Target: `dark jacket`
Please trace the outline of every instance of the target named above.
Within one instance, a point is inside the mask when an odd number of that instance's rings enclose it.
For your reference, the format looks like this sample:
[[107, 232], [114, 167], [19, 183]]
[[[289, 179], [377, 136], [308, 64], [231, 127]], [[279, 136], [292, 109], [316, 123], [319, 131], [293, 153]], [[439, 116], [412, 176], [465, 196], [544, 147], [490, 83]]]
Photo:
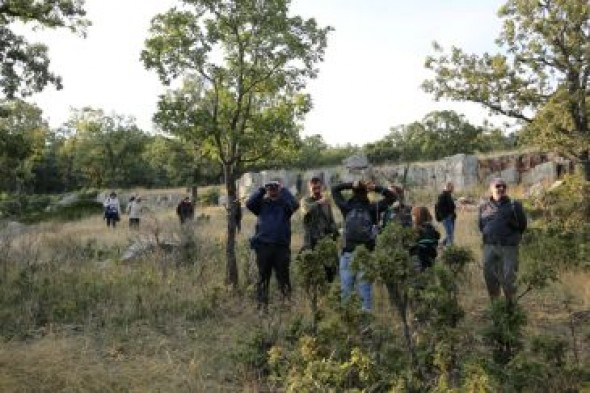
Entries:
[[182, 219], [192, 219], [194, 216], [194, 207], [192, 203], [193, 202], [182, 200], [177, 206], [177, 207], [176, 211], [178, 216]]
[[514, 201], [507, 197], [503, 197], [500, 201], [496, 201], [491, 198], [479, 208], [479, 216], [478, 218], [479, 228], [483, 236], [483, 240], [484, 244], [491, 244], [507, 246], [515, 246], [519, 244], [523, 233], [527, 227], [527, 219], [521, 203], [517, 201]]
[[[379, 193], [384, 197], [377, 202], [372, 203], [366, 198], [359, 198], [354, 196], [347, 200], [342, 196], [342, 191], [346, 189], [352, 189], [352, 183], [348, 183], [342, 183], [332, 187], [331, 191], [334, 201], [340, 210], [343, 217], [345, 220], [348, 213], [357, 207], [366, 208], [369, 212], [374, 225], [378, 225], [380, 214], [386, 210], [390, 206], [394, 203], [397, 197], [391, 190], [380, 186], [375, 186], [374, 192]], [[352, 252], [359, 244], [345, 244], [343, 248], [343, 252]], [[369, 250], [373, 250], [375, 246], [375, 241], [373, 240], [364, 244]]]
[[266, 190], [262, 188], [253, 193], [246, 202], [246, 206], [252, 213], [258, 217], [256, 228], [256, 232], [252, 239], [254, 247], [261, 244], [272, 244], [290, 246], [291, 236], [291, 228], [290, 219], [293, 213], [299, 208], [299, 204], [293, 196], [286, 188], [282, 188], [279, 193], [279, 197], [275, 200], [265, 198]]
[[430, 223], [426, 223], [417, 229], [418, 233], [418, 239], [415, 245], [410, 248], [410, 255], [414, 255], [417, 256], [421, 266], [421, 270], [425, 270], [427, 268], [432, 266], [437, 256], [437, 250], [440, 234]]
[[438, 197], [437, 202], [435, 206], [435, 215], [437, 221], [442, 221], [450, 216], [454, 219], [456, 216], [456, 211], [455, 213], [456, 208], [454, 200], [453, 200], [451, 192], [447, 191], [443, 191]]

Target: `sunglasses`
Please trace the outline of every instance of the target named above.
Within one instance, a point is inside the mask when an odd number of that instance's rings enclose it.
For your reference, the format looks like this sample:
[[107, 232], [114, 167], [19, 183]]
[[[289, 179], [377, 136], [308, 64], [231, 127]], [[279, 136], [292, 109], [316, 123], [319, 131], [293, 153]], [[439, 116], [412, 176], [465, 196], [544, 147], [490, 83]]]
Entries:
[[496, 184], [495, 187], [497, 189], [505, 189], [507, 188], [506, 184]]

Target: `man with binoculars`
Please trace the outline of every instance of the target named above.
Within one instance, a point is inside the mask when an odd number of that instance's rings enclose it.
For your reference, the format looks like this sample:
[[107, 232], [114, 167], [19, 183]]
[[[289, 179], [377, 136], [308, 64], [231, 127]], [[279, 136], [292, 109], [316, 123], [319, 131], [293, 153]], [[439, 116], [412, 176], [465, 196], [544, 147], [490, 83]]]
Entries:
[[299, 208], [299, 204], [292, 194], [277, 179], [265, 184], [252, 194], [246, 202], [246, 206], [257, 218], [255, 235], [251, 239], [251, 247], [255, 250], [259, 275], [257, 286], [258, 307], [264, 311], [268, 310], [269, 296], [269, 286], [272, 270], [275, 271], [280, 290], [284, 298], [290, 298], [291, 288], [289, 273], [290, 259], [291, 227], [290, 219], [294, 212]]

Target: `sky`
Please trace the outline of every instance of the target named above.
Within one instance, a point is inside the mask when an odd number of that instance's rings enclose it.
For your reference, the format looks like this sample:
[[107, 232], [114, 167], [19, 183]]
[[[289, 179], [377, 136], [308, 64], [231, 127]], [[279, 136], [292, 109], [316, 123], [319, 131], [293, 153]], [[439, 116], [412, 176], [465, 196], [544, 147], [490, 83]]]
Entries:
[[[305, 17], [315, 17], [320, 25], [331, 25], [335, 30], [330, 34], [324, 62], [319, 65], [319, 76], [308, 83], [307, 91], [311, 94], [314, 106], [305, 119], [303, 135], [320, 134], [330, 145], [361, 144], [378, 140], [386, 135], [391, 127], [420, 120], [432, 110], [454, 109], [476, 125], [489, 118], [487, 111], [477, 105], [466, 103], [436, 102], [420, 89], [420, 84], [431, 75], [424, 67], [425, 57], [433, 53], [432, 42], [436, 41], [446, 48], [454, 45], [474, 53], [495, 52], [494, 41], [500, 30], [501, 23], [495, 14], [503, 1], [495, 0], [292, 0], [292, 12]], [[52, 87], [30, 98], [41, 108], [52, 127], [58, 127], [68, 119], [71, 108], [91, 107], [135, 117], [138, 125], [146, 131], [153, 131], [152, 117], [160, 94], [165, 91], [154, 71], [146, 71], [139, 59], [152, 17], [178, 3], [174, 0], [86, 0], [87, 16], [92, 23], [85, 40], [65, 31], [40, 31], [26, 34], [30, 39], [48, 44], [52, 69], [63, 78], [64, 89], [57, 91]]]

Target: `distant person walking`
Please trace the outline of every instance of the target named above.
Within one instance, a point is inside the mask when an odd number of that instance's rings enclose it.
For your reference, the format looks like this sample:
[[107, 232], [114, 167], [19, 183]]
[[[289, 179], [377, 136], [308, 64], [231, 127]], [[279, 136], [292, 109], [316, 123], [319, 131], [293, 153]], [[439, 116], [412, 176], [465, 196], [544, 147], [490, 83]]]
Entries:
[[449, 182], [439, 196], [435, 206], [435, 214], [436, 220], [442, 223], [445, 231], [445, 238], [442, 245], [449, 246], [454, 244], [454, 236], [456, 216], [456, 206], [452, 196], [454, 189], [453, 183]]
[[274, 269], [283, 298], [290, 298], [291, 286], [289, 270], [290, 266], [291, 218], [295, 211], [299, 208], [299, 204], [291, 193], [276, 180], [268, 183], [252, 194], [246, 202], [246, 207], [257, 217], [256, 232], [251, 240], [251, 244], [256, 253], [259, 278], [256, 286], [257, 290], [258, 307], [263, 311], [267, 312], [269, 301], [269, 287], [271, 275]]
[[138, 229], [139, 227], [143, 207], [141, 203], [142, 201], [141, 197], [137, 196], [138, 197], [132, 196], [128, 204], [127, 209], [127, 213], [129, 217], [129, 228], [134, 229]]
[[501, 178], [494, 178], [490, 184], [490, 190], [491, 196], [479, 209], [478, 221], [480, 230], [483, 236], [484, 247], [483, 252], [484, 276], [489, 296], [493, 300], [498, 298], [502, 289], [505, 297], [509, 303], [513, 302], [516, 291], [516, 277], [518, 269], [518, 248], [523, 233], [527, 227], [527, 219], [522, 204], [508, 197], [507, 192], [507, 183]]
[[[352, 183], [342, 183], [332, 187], [332, 195], [336, 204], [339, 208], [344, 220], [344, 243], [340, 259], [341, 297], [343, 301], [349, 297], [356, 283], [362, 302], [362, 310], [371, 312], [372, 306], [372, 287], [370, 282], [364, 280], [362, 271], [355, 274], [351, 270], [350, 266], [353, 259], [353, 253], [356, 247], [363, 245], [370, 251], [374, 250], [380, 214], [395, 202], [396, 196], [393, 191], [370, 182], [356, 181]], [[380, 194], [384, 197], [376, 202], [370, 202], [368, 195], [369, 191]], [[345, 199], [341, 192], [348, 189], [352, 190], [352, 197]]]
[[[323, 183], [319, 177], [312, 177], [309, 182], [309, 195], [301, 199], [304, 235], [302, 250], [313, 250], [318, 242], [318, 241], [327, 236], [331, 236], [335, 239], [338, 235], [338, 230], [334, 218], [330, 201], [328, 198], [323, 195]], [[332, 267], [326, 266], [325, 269], [327, 282], [332, 282], [336, 274], [336, 266]]]
[[177, 206], [176, 211], [179, 218], [181, 225], [185, 223], [194, 219], [194, 208], [193, 204], [188, 196], [181, 200]]
[[104, 218], [107, 224], [107, 227], [111, 227], [115, 228], [117, 223], [120, 219], [120, 215], [121, 209], [119, 200], [116, 193], [113, 190], [105, 200], [103, 204], [104, 208]]

